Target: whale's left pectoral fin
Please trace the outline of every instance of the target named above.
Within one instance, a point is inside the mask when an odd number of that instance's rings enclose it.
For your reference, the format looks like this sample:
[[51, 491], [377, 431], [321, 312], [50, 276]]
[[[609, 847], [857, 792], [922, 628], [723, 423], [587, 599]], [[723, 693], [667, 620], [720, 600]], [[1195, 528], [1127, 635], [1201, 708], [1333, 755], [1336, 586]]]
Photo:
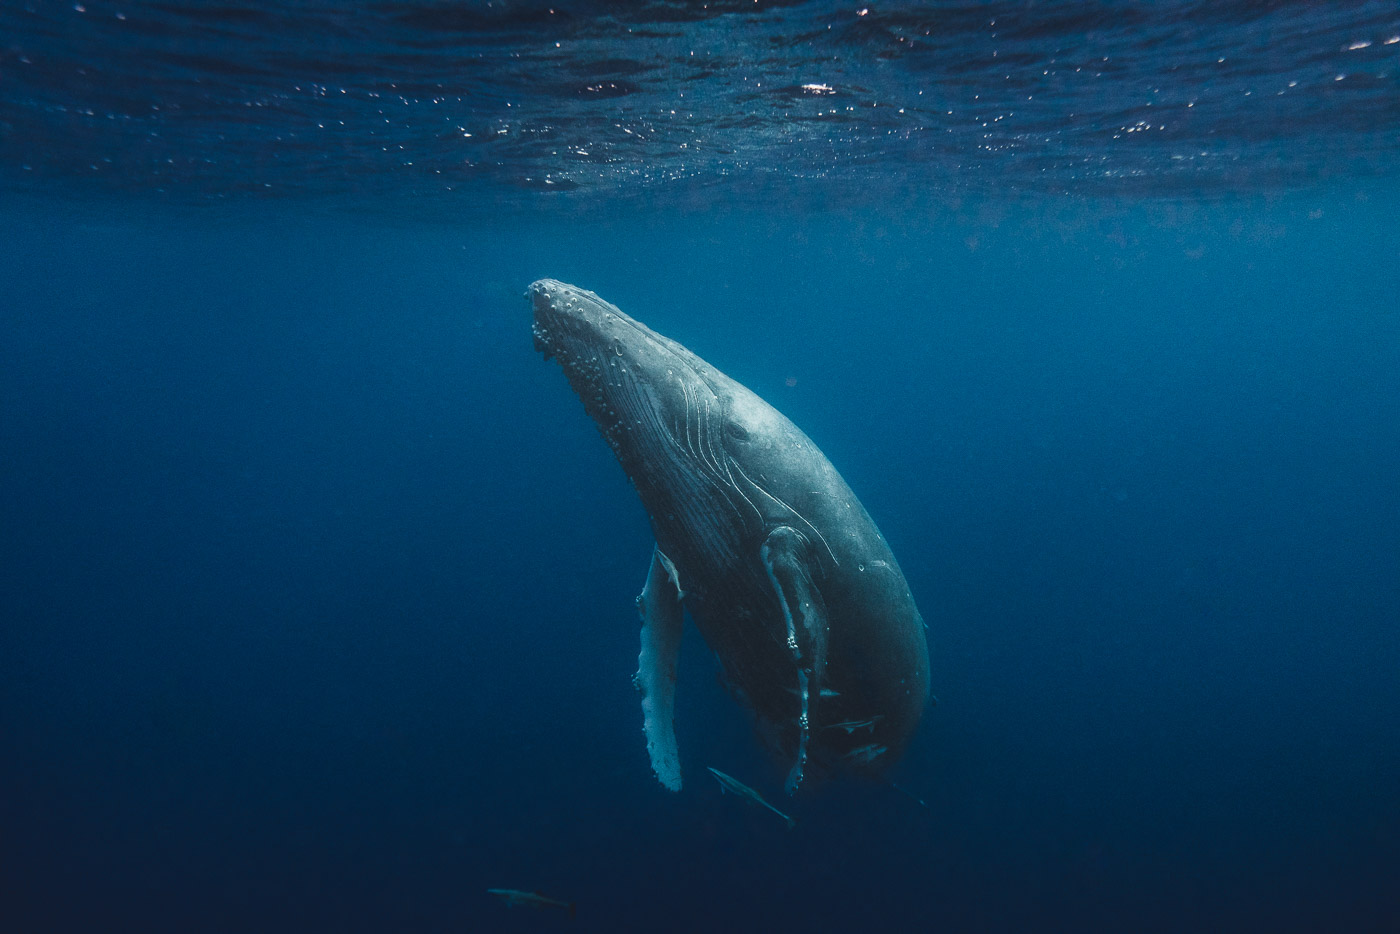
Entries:
[[801, 783], [806, 763], [812, 712], [812, 698], [820, 696], [825, 673], [827, 640], [829, 624], [825, 602], [811, 574], [811, 548], [806, 536], [791, 527], [781, 526], [769, 533], [761, 548], [762, 561], [781, 607], [787, 630], [786, 639], [796, 670], [796, 693], [799, 703], [796, 720], [798, 734], [795, 761], [789, 772], [785, 787], [789, 794], [794, 793]]
[[648, 753], [657, 778], [668, 790], [677, 791], [682, 787], [682, 776], [674, 727], [674, 699], [683, 617], [681, 599], [683, 594], [674, 564], [658, 549], [654, 550], [645, 586], [637, 601], [641, 622], [641, 649], [634, 684], [641, 694]]

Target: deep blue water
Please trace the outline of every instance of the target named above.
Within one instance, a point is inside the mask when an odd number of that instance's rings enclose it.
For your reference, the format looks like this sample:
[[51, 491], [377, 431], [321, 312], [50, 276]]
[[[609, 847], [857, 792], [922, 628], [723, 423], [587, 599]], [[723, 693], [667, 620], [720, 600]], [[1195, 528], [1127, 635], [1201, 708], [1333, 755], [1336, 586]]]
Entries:
[[[0, 840], [0, 924], [6, 931], [719, 931], [1400, 931], [1400, 251], [1396, 12], [1390, 4], [906, 5], [858, 9], [565, 5], [567, 32], [533, 4], [5, 5], [0, 17]], [[676, 720], [687, 786], [671, 795], [650, 774], [635, 691], [636, 596], [652, 547], [645, 511], [561, 375], [532, 350], [525, 284], [545, 275], [592, 289], [751, 387], [803, 427], [841, 470], [892, 544], [930, 628], [934, 706], [890, 786], [838, 781], [790, 798], [693, 629], [683, 647]], [[1108, 43], [1121, 66], [1082, 88], [1066, 76], [992, 149], [978, 150], [980, 126], [909, 122], [824, 124], [800, 108], [929, 92], [1001, 99], [1048, 59]], [[385, 85], [411, 80], [448, 87], [406, 94], [383, 129], [287, 141], [309, 121], [370, 119]], [[1122, 102], [1153, 86], [1178, 103], [1156, 138], [1114, 138]], [[705, 765], [742, 777], [799, 820], [796, 830], [721, 793]], [[487, 887], [533, 889], [578, 902], [578, 916], [506, 908]], [[991, 68], [985, 18], [1014, 26], [1018, 82]], [[675, 51], [700, 39], [728, 64], [695, 77]], [[431, 126], [507, 128], [485, 151]], [[705, 106], [661, 121], [659, 102], [693, 87]], [[790, 90], [774, 98], [741, 93], [747, 69]], [[1226, 79], [1191, 70], [1220, 57], [1244, 61]], [[893, 53], [929, 23], [934, 50]], [[692, 161], [679, 144], [692, 136], [719, 142]], [[584, 174], [564, 144], [601, 154]]]

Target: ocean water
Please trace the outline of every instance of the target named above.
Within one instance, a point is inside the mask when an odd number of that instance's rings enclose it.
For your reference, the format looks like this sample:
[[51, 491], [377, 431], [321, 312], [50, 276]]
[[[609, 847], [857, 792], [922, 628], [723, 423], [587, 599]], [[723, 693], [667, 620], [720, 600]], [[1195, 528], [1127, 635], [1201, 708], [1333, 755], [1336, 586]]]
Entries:
[[[0, 925], [5, 931], [1400, 931], [1400, 14], [1392, 3], [801, 3], [15, 2], [0, 6]], [[933, 705], [891, 783], [839, 779], [791, 796], [693, 628], [682, 645], [676, 722], [686, 787], [671, 794], [650, 773], [635, 690], [636, 597], [653, 547], [644, 509], [564, 379], [532, 349], [526, 284], [546, 275], [591, 289], [752, 388], [804, 428], [842, 472], [893, 546], [929, 626]], [[795, 829], [719, 790], [706, 765], [741, 778], [798, 821]], [[506, 906], [488, 888], [526, 889], [575, 903], [578, 914]]]

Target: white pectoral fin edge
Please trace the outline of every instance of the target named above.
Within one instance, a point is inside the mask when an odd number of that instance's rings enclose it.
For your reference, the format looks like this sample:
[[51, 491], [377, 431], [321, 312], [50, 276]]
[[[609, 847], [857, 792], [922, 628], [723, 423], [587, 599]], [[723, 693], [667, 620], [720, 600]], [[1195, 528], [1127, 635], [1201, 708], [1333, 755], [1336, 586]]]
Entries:
[[634, 683], [641, 694], [647, 749], [653, 769], [660, 783], [673, 792], [682, 788], [682, 775], [674, 726], [674, 703], [678, 656], [683, 622], [682, 593], [674, 564], [658, 549], [653, 552], [645, 586], [636, 601], [641, 619], [639, 664]]

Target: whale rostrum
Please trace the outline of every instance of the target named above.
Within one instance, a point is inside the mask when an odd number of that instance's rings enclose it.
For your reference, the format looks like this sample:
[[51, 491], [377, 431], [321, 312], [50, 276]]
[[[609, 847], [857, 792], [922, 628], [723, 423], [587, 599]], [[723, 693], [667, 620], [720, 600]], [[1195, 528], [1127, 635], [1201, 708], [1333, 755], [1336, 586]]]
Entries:
[[681, 788], [682, 774], [673, 721], [676, 668], [684, 610], [717, 657], [730, 692], [753, 712], [760, 738], [787, 766], [786, 790], [792, 794], [811, 771], [880, 774], [902, 755], [929, 701], [926, 630], [903, 574], [880, 531], [834, 467], [806, 435], [761, 398], [676, 342], [648, 328], [591, 292], [546, 278], [529, 286], [535, 347], [558, 364], [635, 487], [648, 514], [656, 542], [639, 605], [642, 649], [634, 682], [641, 693], [648, 753], [659, 781], [672, 791]]

